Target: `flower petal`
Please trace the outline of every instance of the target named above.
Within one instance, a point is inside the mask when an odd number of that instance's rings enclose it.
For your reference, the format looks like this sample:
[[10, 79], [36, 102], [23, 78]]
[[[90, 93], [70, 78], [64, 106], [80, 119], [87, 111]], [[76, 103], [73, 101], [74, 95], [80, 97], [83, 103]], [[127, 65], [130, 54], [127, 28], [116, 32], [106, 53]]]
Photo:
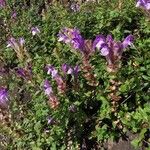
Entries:
[[93, 43], [93, 48], [96, 49], [94, 48], [100, 49], [102, 46], [106, 41], [105, 37], [103, 35], [100, 35], [96, 36], [96, 38]]
[[131, 46], [132, 42], [133, 44], [134, 39], [133, 35], [130, 35], [126, 37], [122, 44], [123, 48], [127, 48], [127, 46]]
[[103, 56], [107, 56], [109, 53], [109, 48], [106, 46], [102, 48], [101, 51], [101, 55]]

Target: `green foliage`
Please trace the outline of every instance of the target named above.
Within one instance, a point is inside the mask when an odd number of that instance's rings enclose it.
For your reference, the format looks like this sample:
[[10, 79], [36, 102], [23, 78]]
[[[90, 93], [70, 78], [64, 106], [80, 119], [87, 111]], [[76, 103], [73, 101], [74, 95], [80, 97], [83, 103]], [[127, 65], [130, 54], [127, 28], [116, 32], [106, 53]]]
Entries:
[[[48, 149], [58, 149], [62, 150], [67, 148], [69, 139], [72, 143], [72, 148], [77, 149], [79, 145], [82, 146], [83, 140], [88, 139], [88, 141], [96, 140], [99, 144], [109, 139], [116, 139], [128, 131], [139, 134], [138, 138], [133, 140], [132, 144], [136, 147], [142, 146], [149, 131], [150, 114], [149, 110], [150, 88], [150, 58], [149, 60], [150, 52], [150, 24], [146, 17], [139, 9], [135, 8], [135, 4], [134, 0], [122, 0], [119, 6], [118, 1], [108, 2], [105, 0], [98, 3], [88, 3], [82, 4], [78, 12], [71, 11], [70, 8], [65, 8], [57, 2], [54, 4], [47, 4], [44, 8], [43, 1], [39, 1], [38, 6], [34, 0], [29, 7], [25, 2], [9, 0], [5, 9], [0, 8], [0, 31], [1, 35], [0, 40], [0, 60], [1, 66], [6, 68], [10, 71], [2, 76], [2, 85], [8, 85], [10, 92], [9, 100], [10, 102], [9, 111], [11, 115], [11, 121], [7, 130], [5, 123], [2, 125], [2, 132], [11, 139], [7, 143], [7, 149], [31, 149], [35, 150]], [[46, 64], [53, 64], [61, 73], [61, 64], [66, 63], [72, 65], [81, 64], [82, 59], [78, 52], [73, 52], [69, 46], [58, 42], [57, 34], [62, 27], [78, 28], [85, 39], [94, 39], [97, 34], [112, 34], [116, 40], [122, 40], [127, 34], [133, 34], [135, 38], [134, 46], [124, 52], [122, 59], [122, 66], [116, 75], [112, 76], [106, 70], [106, 63], [99, 53], [95, 53], [91, 58], [90, 62], [94, 68], [94, 72], [100, 82], [98, 86], [93, 88], [87, 85], [85, 79], [83, 70], [80, 71], [79, 78], [80, 87], [77, 92], [72, 89], [65, 95], [57, 93], [57, 88], [55, 82], [46, 74], [45, 67]], [[20, 62], [14, 50], [6, 47], [8, 38], [13, 36], [14, 38], [25, 37], [25, 46], [30, 57], [26, 62]], [[43, 83], [45, 79], [51, 80], [54, 91], [59, 99], [61, 105], [56, 109], [52, 109], [48, 103], [48, 99], [44, 94], [43, 87]], [[112, 114], [112, 104], [109, 96], [110, 92], [110, 80], [116, 78], [120, 83], [117, 93], [121, 98], [116, 114]], [[27, 81], [17, 76], [15, 70], [18, 67], [25, 67], [27, 62], [32, 62], [32, 81]], [[38, 35], [32, 36], [31, 27], [39, 27], [40, 31]], [[76, 112], [69, 112], [70, 105], [75, 105]], [[122, 125], [120, 130], [115, 123], [118, 118]], [[17, 17], [13, 20], [11, 16], [13, 11], [17, 11]], [[52, 118], [55, 120], [50, 125], [47, 118]], [[24, 6], [23, 8], [19, 6]]]

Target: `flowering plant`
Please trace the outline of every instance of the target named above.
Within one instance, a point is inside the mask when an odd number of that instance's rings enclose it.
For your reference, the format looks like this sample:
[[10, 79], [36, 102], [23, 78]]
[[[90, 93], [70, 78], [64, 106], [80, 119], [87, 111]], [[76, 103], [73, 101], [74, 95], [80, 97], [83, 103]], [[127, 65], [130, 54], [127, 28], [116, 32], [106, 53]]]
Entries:
[[[84, 149], [116, 149], [121, 143], [121, 149], [128, 143], [132, 143], [136, 148], [140, 147], [146, 149], [149, 145], [149, 93], [150, 69], [149, 52], [150, 46], [149, 36], [150, 26], [144, 15], [135, 6], [135, 0], [131, 0], [130, 4], [128, 0], [110, 1], [103, 0], [81, 4], [81, 1], [75, 2], [70, 1], [65, 7], [56, 1], [43, 1], [37, 0], [36, 3], [32, 1], [8, 1], [0, 0], [0, 31], [1, 35], [0, 40], [0, 109], [1, 145], [2, 149], [44, 149], [63, 149], [75, 150]], [[137, 6], [149, 13], [149, 1], [143, 0], [137, 2]]]
[[116, 72], [116, 71], [119, 67], [118, 63], [121, 58], [124, 48], [125, 50], [129, 45], [130, 47], [133, 43], [133, 35], [130, 35], [126, 37], [122, 43], [114, 40], [113, 39], [111, 35], [108, 35], [106, 38], [102, 35], [98, 35], [94, 41], [93, 43], [93, 47], [98, 49], [99, 50], [100, 50], [101, 55], [106, 57], [107, 62], [108, 66], [107, 70], [110, 72]]

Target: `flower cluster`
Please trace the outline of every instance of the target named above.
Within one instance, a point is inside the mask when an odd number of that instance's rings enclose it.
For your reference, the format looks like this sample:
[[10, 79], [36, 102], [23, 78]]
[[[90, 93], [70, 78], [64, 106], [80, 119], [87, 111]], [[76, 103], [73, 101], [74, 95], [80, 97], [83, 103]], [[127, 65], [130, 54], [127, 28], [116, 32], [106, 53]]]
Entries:
[[53, 108], [54, 109], [58, 107], [59, 103], [59, 102], [53, 91], [51, 86], [48, 80], [45, 80], [44, 83], [44, 88], [45, 94], [49, 97], [49, 101], [48, 102], [52, 109]]
[[82, 53], [83, 57], [89, 57], [94, 51], [92, 45], [92, 41], [90, 40], [84, 40], [84, 39], [81, 35], [79, 30], [75, 29], [67, 28], [65, 28], [61, 30], [58, 35], [58, 41], [61, 41], [67, 44], [69, 44], [73, 47], [71, 48], [78, 50]]
[[[28, 55], [27, 54], [26, 50], [24, 46], [25, 41], [23, 37], [20, 37], [18, 40], [13, 37], [11, 37], [7, 42], [7, 47], [9, 47], [13, 49], [14, 49], [17, 54], [18, 58], [23, 59], [24, 55]], [[32, 35], [35, 36], [35, 35], [40, 33], [40, 31], [38, 27], [32, 27], [31, 30]], [[17, 14], [16, 14], [15, 10], [12, 15], [12, 19], [13, 17], [15, 19]]]
[[84, 48], [84, 40], [81, 35], [79, 30], [75, 29], [67, 28], [65, 28], [61, 30], [58, 35], [58, 41], [64, 41], [62, 42], [71, 44], [74, 49], [78, 49], [82, 51]]
[[4, 0], [0, 0], [0, 7], [5, 7], [6, 5], [6, 1]]
[[[74, 86], [75, 86], [79, 85], [77, 83], [79, 68], [77, 64], [75, 67], [73, 67], [67, 64], [63, 64], [61, 68], [62, 70], [63, 75], [62, 76], [58, 73], [58, 69], [57, 71], [54, 66], [50, 65], [48, 65], [46, 66], [47, 74], [50, 74], [52, 78], [56, 81], [57, 87], [58, 92], [61, 93], [65, 93], [67, 89], [67, 75], [72, 75], [73, 77], [74, 82]], [[53, 108], [54, 108], [59, 105], [58, 99], [57, 98], [54, 94], [53, 90], [48, 80], [45, 80], [44, 85], [44, 90], [46, 95], [48, 95], [49, 99], [50, 106]]]
[[91, 66], [89, 58], [90, 58], [90, 57], [95, 51], [93, 47], [93, 45], [92, 40], [87, 40], [83, 39], [83, 38], [80, 33], [80, 31], [76, 29], [65, 28], [61, 30], [58, 35], [59, 38], [58, 41], [62, 41], [67, 44], [70, 44], [71, 45], [73, 49], [79, 50], [79, 51], [82, 55], [82, 67], [84, 74], [84, 76], [88, 82], [88, 84], [93, 85], [97, 85], [95, 75], [94, 76], [92, 69], [93, 71], [93, 67]]
[[150, 0], [138, 0], [136, 4], [136, 7], [140, 7], [145, 9], [146, 10], [150, 11]]
[[7, 42], [7, 47], [11, 47], [12, 48], [16, 51], [19, 51], [20, 48], [23, 48], [25, 41], [23, 37], [22, 39], [22, 37], [17, 40], [13, 37], [11, 37]]
[[22, 39], [22, 37], [17, 40], [13, 37], [11, 37], [7, 42], [7, 47], [9, 47], [15, 50], [16, 54], [17, 54], [17, 56], [21, 61], [25, 59], [23, 58], [26, 56], [28, 56], [26, 49], [24, 46], [25, 41], [23, 37]]
[[58, 88], [59, 93], [65, 93], [67, 88], [66, 82], [67, 80], [67, 75], [69, 75], [69, 74], [73, 76], [74, 82], [77, 86], [77, 83], [79, 68], [77, 64], [75, 67], [73, 67], [67, 64], [63, 64], [61, 68], [63, 73], [63, 76], [62, 76], [58, 73], [58, 69], [57, 71], [54, 66], [50, 65], [48, 65], [46, 66], [47, 72], [47, 74], [51, 74], [52, 78], [56, 81], [57, 85], [57, 90]]
[[102, 35], [98, 35], [97, 37], [96, 35], [96, 38], [93, 43], [93, 47], [98, 49], [99, 50], [100, 50], [101, 55], [106, 57], [106, 58], [108, 65], [108, 71], [111, 72], [115, 72], [118, 67], [119, 67], [118, 64], [119, 60], [120, 60], [124, 49], [128, 48], [127, 47], [132, 45], [134, 39], [132, 35], [127, 36], [124, 40], [123, 42], [116, 41], [111, 37], [113, 36], [109, 35], [106, 37]]
[[73, 76], [76, 81], [78, 77], [79, 67], [77, 64], [75, 67], [73, 67], [67, 64], [63, 64], [62, 67], [61, 67], [64, 74], [64, 75], [69, 74], [73, 75]]

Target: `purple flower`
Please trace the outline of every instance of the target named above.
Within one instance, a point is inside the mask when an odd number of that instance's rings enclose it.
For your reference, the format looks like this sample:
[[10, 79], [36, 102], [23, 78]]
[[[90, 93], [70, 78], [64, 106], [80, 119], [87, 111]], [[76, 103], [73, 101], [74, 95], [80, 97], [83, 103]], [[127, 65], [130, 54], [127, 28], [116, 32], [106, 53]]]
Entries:
[[47, 67], [47, 74], [51, 74], [52, 76], [52, 78], [54, 78], [58, 75], [58, 71], [51, 65], [47, 65], [46, 69]]
[[19, 38], [18, 41], [14, 38], [12, 36], [7, 42], [7, 47], [10, 47], [16, 51], [19, 51], [20, 48], [23, 47], [23, 46], [25, 42], [24, 38], [22, 37]]
[[51, 124], [53, 119], [54, 118], [48, 118], [47, 121], [48, 124]]
[[0, 0], [0, 7], [5, 7], [6, 5], [6, 1], [4, 0]]
[[107, 56], [109, 53], [109, 48], [107, 46], [103, 46], [105, 47], [102, 47], [101, 52], [102, 57], [103, 56]]
[[62, 67], [61, 67], [64, 74], [72, 74], [73, 72], [73, 71], [72, 67], [67, 64], [63, 64]]
[[112, 36], [110, 35], [109, 35], [106, 37], [105, 37], [102, 35], [98, 35], [94, 41], [93, 43], [93, 47], [98, 49], [99, 50], [100, 50], [102, 56], [105, 56], [109, 67], [110, 65], [112, 69], [113, 68], [117, 67], [116, 66], [116, 65], [121, 58], [122, 54], [124, 49], [127, 48], [127, 47], [132, 45], [134, 39], [133, 35], [130, 35], [125, 38], [123, 42], [113, 40]]
[[32, 27], [31, 30], [31, 32], [33, 36], [40, 33], [40, 31], [38, 27]]
[[94, 47], [99, 49], [101, 51], [101, 55], [106, 56], [110, 54], [110, 55], [119, 56], [117, 55], [122, 54], [123, 49], [127, 48], [127, 47], [132, 45], [134, 39], [133, 35], [131, 35], [127, 36], [123, 42], [121, 43], [122, 42], [117, 42], [113, 40], [111, 35], [108, 35], [106, 38], [102, 35], [98, 36], [97, 36], [93, 43], [93, 45]]
[[71, 75], [77, 76], [79, 71], [79, 66], [77, 64], [74, 68], [72, 67], [67, 64], [63, 64], [62, 67], [61, 67], [64, 74], [73, 74]]
[[84, 48], [84, 39], [80, 36], [75, 37], [77, 38], [72, 39], [71, 43], [72, 43], [74, 49], [80, 49], [82, 52]]
[[69, 29], [68, 28], [64, 28], [59, 32], [58, 37], [58, 41], [61, 42], [61, 41], [65, 43], [70, 43], [71, 40], [68, 34], [69, 34]]
[[17, 42], [15, 38], [11, 37], [7, 42], [7, 47], [10, 47], [14, 49], [14, 48], [18, 46]]
[[70, 42], [69, 38], [65, 35], [61, 33], [59, 33], [58, 36], [58, 40], [59, 42], [64, 41], [62, 42], [69, 43]]
[[25, 41], [23, 37], [20, 37], [18, 40], [19, 43], [22, 48], [24, 44], [25, 42]]
[[98, 49], [102, 48], [102, 45], [105, 44], [106, 40], [104, 36], [103, 35], [100, 35], [96, 36], [96, 38], [93, 43], [93, 47], [94, 49], [97, 48]]
[[54, 109], [58, 107], [59, 103], [58, 99], [54, 94], [51, 86], [48, 80], [45, 80], [44, 83], [44, 89], [45, 93], [48, 97], [49, 98], [48, 103], [50, 106], [50, 107]]
[[58, 35], [58, 41], [62, 41], [62, 42], [71, 44], [71, 45], [74, 49], [78, 49], [82, 51], [84, 48], [84, 40], [81, 35], [79, 31], [80, 30], [75, 29], [65, 28], [61, 30]]
[[58, 86], [57, 89], [58, 89], [60, 93], [64, 93], [66, 88], [66, 85], [62, 77], [59, 75], [57, 70], [51, 65], [47, 65], [46, 67], [47, 71], [47, 74], [51, 74], [52, 77], [56, 82]]
[[[94, 43], [94, 47], [92, 44], [92, 40], [85, 40], [81, 35], [79, 30], [75, 28], [73, 29], [69, 28], [65, 28], [61, 30], [58, 35], [58, 41], [61, 41], [65, 43], [70, 44], [73, 49], [78, 50], [79, 50], [79, 51], [84, 57], [88, 58], [94, 51], [95, 46], [99, 46], [99, 44], [101, 44], [99, 40], [100, 39], [96, 39]], [[99, 38], [98, 36], [97, 38]]]
[[133, 35], [128, 35], [130, 36], [127, 36], [124, 40], [122, 44], [123, 46], [123, 48], [128, 48], [126, 47], [131, 46], [134, 40], [134, 39]]
[[138, 0], [136, 4], [136, 7], [140, 7], [146, 9], [146, 10], [150, 10], [150, 0]]
[[45, 80], [44, 83], [44, 90], [46, 95], [49, 96], [53, 93], [52, 87], [51, 86], [48, 80]]
[[0, 90], [0, 106], [5, 107], [7, 106], [8, 98], [8, 90], [5, 88], [1, 87]]
[[16, 11], [13, 11], [11, 15], [12, 20], [13, 19], [16, 19], [17, 18], [17, 14]]
[[79, 30], [75, 29], [72, 31], [72, 35], [73, 37], [71, 42], [72, 44], [74, 49], [80, 49], [82, 52], [84, 48], [84, 40], [80, 34]]

